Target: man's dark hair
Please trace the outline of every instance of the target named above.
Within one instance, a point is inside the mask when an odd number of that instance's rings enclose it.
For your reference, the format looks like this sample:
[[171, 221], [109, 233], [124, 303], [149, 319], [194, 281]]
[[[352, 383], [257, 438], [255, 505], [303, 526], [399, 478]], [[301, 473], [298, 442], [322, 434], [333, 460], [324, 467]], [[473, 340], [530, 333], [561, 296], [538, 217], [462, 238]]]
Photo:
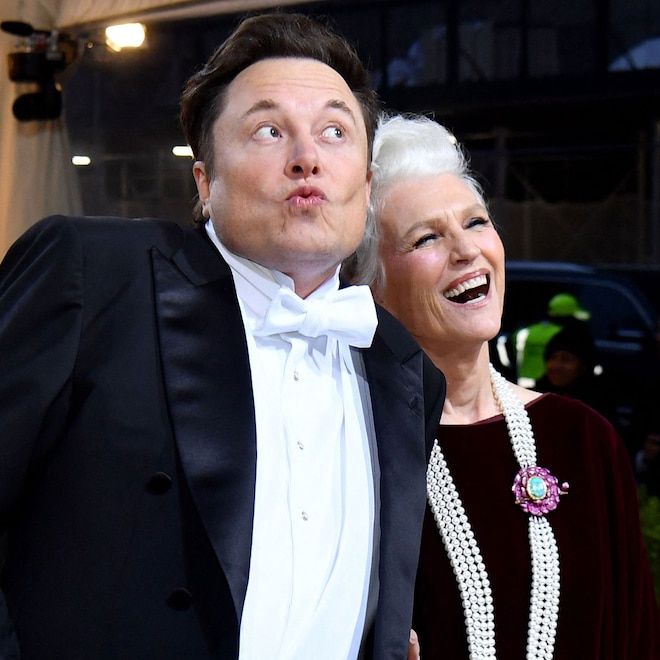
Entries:
[[291, 13], [271, 13], [251, 17], [242, 21], [237, 28], [212, 55], [204, 67], [188, 80], [182, 92], [180, 118], [183, 131], [196, 159], [205, 162], [207, 176], [213, 177], [213, 126], [223, 107], [226, 88], [236, 76], [249, 66], [263, 59], [281, 57], [297, 57], [317, 60], [331, 67], [341, 75], [360, 104], [367, 132], [369, 160], [371, 152], [379, 108], [376, 94], [370, 87], [368, 75], [356, 52], [346, 40], [328, 27], [306, 15]]

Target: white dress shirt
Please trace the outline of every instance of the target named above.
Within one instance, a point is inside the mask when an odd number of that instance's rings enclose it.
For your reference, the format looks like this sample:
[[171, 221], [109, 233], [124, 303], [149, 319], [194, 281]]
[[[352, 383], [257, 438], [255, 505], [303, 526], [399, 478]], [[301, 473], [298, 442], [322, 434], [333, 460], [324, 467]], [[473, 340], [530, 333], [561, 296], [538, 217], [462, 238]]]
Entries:
[[[362, 640], [373, 552], [374, 492], [370, 453], [364, 414], [351, 353], [345, 342], [324, 336], [310, 338], [296, 332], [266, 336], [254, 336], [280, 287], [295, 288], [290, 277], [230, 253], [219, 241], [209, 220], [205, 229], [231, 269], [246, 332], [254, 398], [257, 444], [256, 486], [253, 531], [248, 587], [240, 627], [240, 660], [340, 660], [356, 658]], [[338, 272], [305, 300], [322, 300], [338, 290]]]

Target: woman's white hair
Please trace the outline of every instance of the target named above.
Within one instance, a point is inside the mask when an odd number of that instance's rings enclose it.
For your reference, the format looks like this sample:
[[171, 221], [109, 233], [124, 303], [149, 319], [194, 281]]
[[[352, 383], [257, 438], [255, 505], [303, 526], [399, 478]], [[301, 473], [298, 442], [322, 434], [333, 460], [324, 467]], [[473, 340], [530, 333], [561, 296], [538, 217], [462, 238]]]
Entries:
[[470, 171], [467, 158], [454, 137], [446, 128], [433, 120], [423, 116], [410, 115], [380, 116], [373, 145], [372, 173], [372, 187], [365, 236], [348, 267], [354, 283], [369, 284], [381, 289], [384, 285], [384, 273], [379, 257], [379, 245], [380, 241], [379, 220], [388, 189], [394, 184], [404, 180], [444, 174], [452, 174], [462, 179], [470, 188], [481, 202], [486, 206], [482, 190]]

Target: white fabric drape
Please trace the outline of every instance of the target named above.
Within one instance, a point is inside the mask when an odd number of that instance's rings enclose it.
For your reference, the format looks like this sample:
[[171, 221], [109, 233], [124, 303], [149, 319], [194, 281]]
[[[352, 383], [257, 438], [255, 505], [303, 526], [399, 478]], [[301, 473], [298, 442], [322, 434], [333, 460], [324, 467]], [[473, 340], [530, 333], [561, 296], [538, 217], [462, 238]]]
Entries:
[[[19, 94], [36, 90], [36, 86], [26, 83], [16, 84], [9, 80], [6, 65], [7, 55], [15, 49], [16, 37], [2, 32], [0, 36], [0, 259], [19, 235], [38, 219], [51, 213], [80, 213], [81, 205], [76, 173], [72, 164], [66, 128], [62, 118], [51, 121], [20, 122], [12, 115], [12, 103]], [[48, 29], [54, 26], [59, 2], [42, 2], [19, 0], [0, 0], [0, 20], [21, 20]]]

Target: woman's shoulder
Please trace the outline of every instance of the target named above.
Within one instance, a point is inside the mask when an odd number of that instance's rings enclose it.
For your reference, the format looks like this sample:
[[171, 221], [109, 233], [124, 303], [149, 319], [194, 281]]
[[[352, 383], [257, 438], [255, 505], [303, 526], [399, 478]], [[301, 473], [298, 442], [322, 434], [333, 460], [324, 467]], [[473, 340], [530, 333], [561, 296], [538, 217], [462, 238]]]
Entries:
[[590, 423], [599, 424], [603, 424], [611, 426], [610, 422], [597, 411], [582, 400], [562, 394], [550, 392], [541, 393], [530, 390], [531, 395], [525, 404], [530, 414], [535, 413], [568, 415], [573, 419], [580, 419]]
[[521, 400], [526, 407], [533, 402], [540, 398], [544, 393], [537, 391], [527, 388], [526, 388], [514, 383], [510, 383], [510, 384], [518, 398]]
[[543, 431], [543, 435], [549, 436], [556, 441], [562, 438], [569, 442], [574, 443], [598, 446], [600, 452], [608, 451], [618, 455], [622, 451], [623, 443], [611, 422], [600, 413], [582, 401], [563, 395], [552, 393], [544, 393], [531, 400], [527, 407], [531, 422], [536, 432]]
[[582, 400], [562, 394], [532, 390], [517, 385], [513, 385], [517, 394], [527, 409], [530, 417], [541, 416], [559, 421], [563, 418], [568, 418], [573, 423], [578, 422], [589, 424], [609, 426], [614, 430], [610, 422], [597, 411]]

